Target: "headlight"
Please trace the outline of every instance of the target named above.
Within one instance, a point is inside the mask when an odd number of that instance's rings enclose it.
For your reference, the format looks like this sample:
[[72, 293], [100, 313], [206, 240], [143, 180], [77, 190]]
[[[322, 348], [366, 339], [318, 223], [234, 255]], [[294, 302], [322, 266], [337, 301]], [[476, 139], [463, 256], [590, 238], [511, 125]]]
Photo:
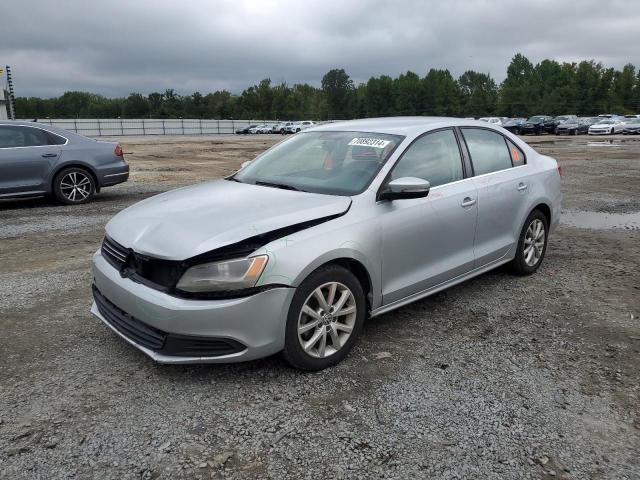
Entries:
[[267, 263], [268, 259], [267, 254], [254, 257], [234, 259], [225, 261], [206, 263], [191, 267], [184, 273], [175, 288], [188, 292], [209, 292], [235, 290], [250, 288], [255, 286]]

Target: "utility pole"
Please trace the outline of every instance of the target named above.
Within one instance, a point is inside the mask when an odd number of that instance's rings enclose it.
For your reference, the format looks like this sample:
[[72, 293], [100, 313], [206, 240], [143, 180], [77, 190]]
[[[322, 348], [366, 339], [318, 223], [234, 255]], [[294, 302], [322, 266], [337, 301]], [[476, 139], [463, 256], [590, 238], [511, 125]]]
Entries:
[[12, 78], [11, 73], [10, 66], [6, 66], [7, 86], [7, 90], [8, 96], [7, 100], [8, 102], [8, 115], [9, 119], [14, 120], [16, 119], [15, 102], [15, 97]]

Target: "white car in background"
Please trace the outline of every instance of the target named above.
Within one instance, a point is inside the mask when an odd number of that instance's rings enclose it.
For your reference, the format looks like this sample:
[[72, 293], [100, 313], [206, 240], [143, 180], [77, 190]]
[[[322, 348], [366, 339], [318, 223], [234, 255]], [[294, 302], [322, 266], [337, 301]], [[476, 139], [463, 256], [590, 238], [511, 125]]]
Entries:
[[272, 133], [279, 133], [283, 134], [286, 133], [288, 127], [289, 127], [295, 123], [297, 122], [289, 121], [287, 122], [283, 122], [276, 125], [272, 128]]
[[270, 133], [271, 129], [271, 127], [265, 124], [261, 124], [249, 129], [249, 133], [252, 134], [259, 134]]
[[277, 123], [271, 126], [270, 133], [281, 133], [281, 131], [286, 125], [286, 123], [284, 122], [279, 122], [281, 123]]
[[605, 119], [595, 124], [590, 126], [588, 132], [589, 135], [603, 135], [610, 134], [621, 133], [625, 127], [624, 119], [620, 117]]
[[501, 126], [502, 122], [501, 118], [497, 117], [482, 117], [478, 120], [483, 121], [489, 123], [496, 126]]
[[302, 121], [300, 122], [296, 122], [289, 126], [285, 128], [285, 133], [297, 133], [308, 128], [312, 127], [317, 125], [317, 123], [312, 121]]

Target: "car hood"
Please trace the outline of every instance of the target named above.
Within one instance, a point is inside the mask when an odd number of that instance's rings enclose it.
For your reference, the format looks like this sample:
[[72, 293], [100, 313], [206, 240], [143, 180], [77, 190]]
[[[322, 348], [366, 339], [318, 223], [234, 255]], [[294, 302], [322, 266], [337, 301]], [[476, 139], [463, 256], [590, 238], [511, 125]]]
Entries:
[[218, 180], [170, 191], [139, 202], [117, 214], [106, 226], [106, 234], [120, 244], [142, 254], [169, 260], [182, 260], [274, 230], [346, 212], [350, 208], [351, 198], [345, 197], [292, 191], [269, 187], [246, 184], [225, 180]]
[[558, 128], [576, 128], [580, 126], [581, 125], [575, 122], [564, 122], [560, 124], [559, 123]]

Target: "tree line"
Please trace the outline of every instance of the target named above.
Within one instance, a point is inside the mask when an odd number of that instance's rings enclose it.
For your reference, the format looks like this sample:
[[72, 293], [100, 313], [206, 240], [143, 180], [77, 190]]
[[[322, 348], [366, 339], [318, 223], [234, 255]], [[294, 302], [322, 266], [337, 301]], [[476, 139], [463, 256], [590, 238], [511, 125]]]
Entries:
[[265, 79], [236, 95], [225, 90], [204, 94], [179, 95], [172, 89], [149, 94], [131, 93], [128, 97], [110, 98], [87, 92], [71, 91], [54, 98], [20, 97], [16, 99], [17, 118], [164, 118], [259, 119], [315, 119], [320, 120], [402, 115], [423, 115], [471, 117], [490, 116], [526, 117], [536, 114], [558, 115], [563, 114], [594, 115], [602, 113], [630, 114], [640, 112], [640, 73], [630, 62], [620, 70], [607, 67], [591, 59], [576, 63], [561, 63], [547, 58], [535, 65], [522, 54], [516, 54], [508, 66], [505, 79], [500, 85], [488, 74], [470, 70], [455, 79], [448, 69], [430, 69], [424, 77], [409, 71], [395, 78], [385, 75], [370, 78], [366, 83], [355, 84], [344, 69], [332, 69], [323, 76], [320, 87], [304, 84], [273, 84], [270, 79]]

